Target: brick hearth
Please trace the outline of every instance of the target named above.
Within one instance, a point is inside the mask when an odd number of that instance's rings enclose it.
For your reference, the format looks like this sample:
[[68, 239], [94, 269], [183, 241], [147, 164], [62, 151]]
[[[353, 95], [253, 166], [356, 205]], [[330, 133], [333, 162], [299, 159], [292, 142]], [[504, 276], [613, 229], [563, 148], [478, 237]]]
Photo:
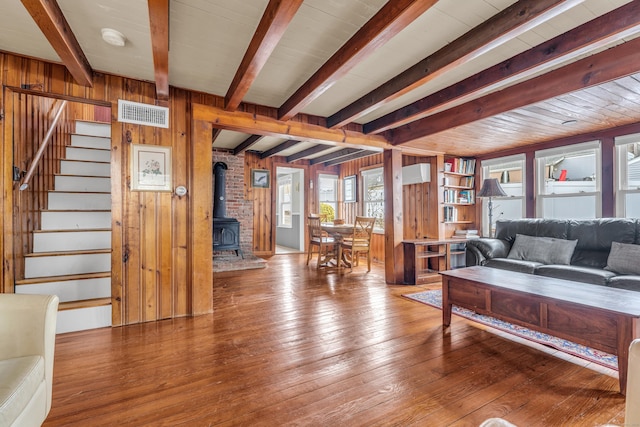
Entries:
[[[225, 263], [224, 270], [218, 271], [227, 271], [237, 269], [244, 269], [243, 264], [251, 265], [254, 258], [252, 251], [253, 221], [253, 202], [244, 199], [244, 155], [242, 154], [236, 156], [230, 153], [213, 151], [212, 178], [215, 182], [213, 175], [213, 165], [217, 162], [222, 162], [226, 163], [228, 168], [226, 172], [226, 217], [235, 218], [240, 222], [240, 245], [246, 261], [240, 257], [235, 255], [232, 251], [214, 251], [214, 271], [222, 267], [218, 264]], [[233, 268], [233, 264], [237, 264], [237, 268]]]

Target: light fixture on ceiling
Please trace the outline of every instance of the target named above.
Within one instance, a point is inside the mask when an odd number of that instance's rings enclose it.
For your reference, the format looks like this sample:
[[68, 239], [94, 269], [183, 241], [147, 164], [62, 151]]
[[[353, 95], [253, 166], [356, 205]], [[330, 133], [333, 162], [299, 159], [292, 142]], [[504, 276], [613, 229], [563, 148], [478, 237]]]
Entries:
[[577, 120], [573, 119], [572, 119], [561, 122], [563, 123], [561, 124], [564, 125], [568, 126], [573, 125], [577, 123]]
[[102, 39], [107, 43], [114, 46], [121, 47], [125, 46], [126, 38], [123, 34], [116, 30], [108, 28], [104, 28], [100, 30], [102, 34]]

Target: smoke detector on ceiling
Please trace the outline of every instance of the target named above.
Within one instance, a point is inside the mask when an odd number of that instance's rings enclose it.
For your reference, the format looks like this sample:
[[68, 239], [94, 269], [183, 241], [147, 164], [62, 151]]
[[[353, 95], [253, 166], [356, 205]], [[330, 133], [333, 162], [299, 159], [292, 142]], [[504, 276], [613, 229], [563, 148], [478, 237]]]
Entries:
[[107, 43], [114, 46], [121, 47], [125, 46], [126, 38], [123, 34], [116, 30], [108, 28], [104, 28], [100, 30], [102, 34], [102, 39]]

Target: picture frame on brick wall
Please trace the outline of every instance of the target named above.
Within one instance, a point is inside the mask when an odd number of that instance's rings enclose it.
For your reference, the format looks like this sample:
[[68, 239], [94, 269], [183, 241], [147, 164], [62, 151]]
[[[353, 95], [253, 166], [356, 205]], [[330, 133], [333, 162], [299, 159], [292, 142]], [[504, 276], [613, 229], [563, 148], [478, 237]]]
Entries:
[[171, 165], [171, 147], [166, 147], [142, 144], [132, 144], [131, 153], [131, 191], [147, 191], [172, 192]]
[[269, 188], [270, 184], [270, 174], [269, 170], [257, 169], [252, 169], [251, 174], [251, 179], [252, 187], [261, 188]]

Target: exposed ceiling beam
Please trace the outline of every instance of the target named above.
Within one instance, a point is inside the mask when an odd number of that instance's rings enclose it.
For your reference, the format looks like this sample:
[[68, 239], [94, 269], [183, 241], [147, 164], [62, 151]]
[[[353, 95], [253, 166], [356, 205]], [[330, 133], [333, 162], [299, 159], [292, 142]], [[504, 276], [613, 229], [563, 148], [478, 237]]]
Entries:
[[438, 0], [390, 0], [365, 24], [283, 104], [279, 109], [278, 117], [282, 120], [289, 120], [311, 102], [327, 90], [338, 80], [365, 58], [396, 35], [428, 9]]
[[488, 93], [499, 84], [504, 85], [513, 80], [531, 76], [545, 67], [550, 67], [562, 61], [568, 61], [589, 51], [598, 49], [611, 43], [622, 39], [640, 31], [640, 2], [634, 1], [539, 45], [457, 83], [363, 125], [364, 133], [377, 133], [418, 119], [434, 112], [450, 106], [455, 102], [464, 102]]
[[260, 158], [263, 159], [274, 155], [280, 152], [290, 148], [300, 143], [302, 141], [296, 140], [287, 140], [268, 150], [260, 154]]
[[319, 153], [328, 149], [332, 148], [331, 146], [327, 146], [319, 144], [304, 150], [298, 152], [286, 157], [286, 162], [290, 163], [309, 156]]
[[169, 0], [148, 0], [151, 40], [154, 66], [154, 70], [156, 90], [156, 97], [161, 100], [169, 100], [169, 79], [168, 75], [169, 69]]
[[401, 144], [459, 126], [575, 91], [627, 76], [640, 71], [640, 37], [542, 75], [442, 112], [418, 120], [386, 132], [395, 144]]
[[252, 146], [256, 144], [259, 140], [263, 138], [263, 136], [261, 135], [251, 135], [241, 143], [237, 146], [234, 148], [233, 153], [234, 155], [238, 155]]
[[441, 75], [463, 65], [529, 30], [534, 27], [543, 23], [580, 3], [585, 0], [520, 0], [492, 17], [431, 55], [381, 85], [331, 116], [327, 120], [328, 127], [339, 127], [371, 111], [376, 107], [389, 102]]
[[324, 164], [326, 167], [331, 166], [343, 163], [354, 160], [360, 158], [380, 153], [378, 152], [367, 150], [361, 150], [361, 151], [344, 157], [329, 161]]
[[55, 0], [21, 0], [24, 6], [45, 36], [52, 47], [56, 52], [70, 73], [79, 85], [92, 87], [93, 83], [93, 71], [78, 42], [60, 8], [58, 4]]
[[322, 156], [317, 157], [309, 161], [312, 166], [313, 165], [330, 161], [357, 153], [363, 151], [363, 149], [355, 148], [345, 148], [340, 150], [335, 151]]
[[212, 123], [214, 127], [250, 134], [255, 134], [273, 136], [289, 139], [295, 139], [323, 143], [331, 145], [342, 145], [357, 146], [363, 148], [369, 148], [374, 147], [379, 149], [390, 148], [390, 144], [383, 135], [365, 135], [359, 132], [343, 129], [328, 129], [323, 126], [295, 121], [283, 122], [271, 117], [239, 111], [230, 112], [220, 108], [208, 105], [192, 103], [193, 119]]
[[304, 0], [270, 0], [263, 15], [225, 97], [225, 109], [233, 111], [239, 106], [243, 98], [275, 48], [303, 1]]

